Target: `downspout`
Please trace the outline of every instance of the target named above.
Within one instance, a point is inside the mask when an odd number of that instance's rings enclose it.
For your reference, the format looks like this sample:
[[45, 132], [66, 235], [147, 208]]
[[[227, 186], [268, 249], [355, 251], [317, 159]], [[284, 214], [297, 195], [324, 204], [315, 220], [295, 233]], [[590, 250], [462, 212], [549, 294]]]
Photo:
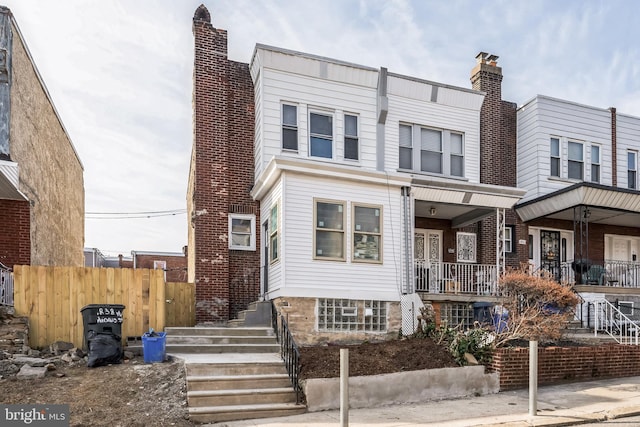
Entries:
[[415, 292], [412, 272], [413, 259], [411, 247], [411, 223], [410, 198], [410, 187], [402, 187], [403, 219], [404, 256], [405, 264], [405, 275], [406, 285], [403, 290], [403, 293], [408, 294], [412, 294]]

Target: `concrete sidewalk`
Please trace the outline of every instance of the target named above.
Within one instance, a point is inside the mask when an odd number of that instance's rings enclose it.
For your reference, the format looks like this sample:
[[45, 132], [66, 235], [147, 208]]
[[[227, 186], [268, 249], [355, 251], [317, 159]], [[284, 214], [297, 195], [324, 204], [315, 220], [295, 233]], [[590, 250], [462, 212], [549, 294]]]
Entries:
[[[434, 426], [451, 427], [474, 426], [531, 426], [572, 425], [636, 415], [640, 415], [640, 376], [540, 387], [538, 391], [537, 408], [537, 416], [529, 416], [529, 401], [528, 390], [509, 391], [491, 395], [413, 404], [388, 406], [369, 409], [354, 409], [349, 412], [349, 426], [360, 426], [392, 427], [400, 426]], [[340, 424], [340, 412], [336, 410], [303, 414], [289, 417], [224, 422], [212, 425], [232, 427], [237, 426], [304, 427], [336, 426]]]

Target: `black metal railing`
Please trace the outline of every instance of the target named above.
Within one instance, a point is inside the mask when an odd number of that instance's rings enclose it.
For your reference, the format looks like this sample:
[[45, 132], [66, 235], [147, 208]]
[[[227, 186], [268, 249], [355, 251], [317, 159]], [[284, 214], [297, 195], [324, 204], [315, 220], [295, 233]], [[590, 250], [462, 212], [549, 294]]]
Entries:
[[290, 331], [284, 316], [280, 316], [279, 323], [277, 312], [272, 304], [272, 325], [278, 341], [280, 345], [280, 353], [283, 360], [296, 395], [296, 404], [300, 404], [303, 399], [303, 392], [299, 381], [301, 368], [300, 361], [300, 352]]

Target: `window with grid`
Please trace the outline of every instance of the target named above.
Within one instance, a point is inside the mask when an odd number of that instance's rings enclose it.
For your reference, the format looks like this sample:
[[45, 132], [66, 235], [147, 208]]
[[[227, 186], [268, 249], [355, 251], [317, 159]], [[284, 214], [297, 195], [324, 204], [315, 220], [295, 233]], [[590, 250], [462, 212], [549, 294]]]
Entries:
[[637, 189], [637, 153], [633, 151], [628, 151], [628, 188], [633, 189]]
[[404, 169], [413, 169], [413, 164], [412, 159], [413, 155], [412, 148], [412, 127], [408, 125], [403, 125], [401, 124], [399, 128], [399, 168]]
[[436, 130], [421, 128], [421, 157], [420, 161], [421, 167], [421, 171], [426, 172], [438, 173], [439, 174], [443, 173], [442, 160], [443, 155], [442, 150], [442, 133]]
[[298, 137], [297, 114], [297, 105], [282, 104], [282, 148], [285, 150], [289, 150], [298, 151]]
[[441, 319], [441, 323], [445, 323], [452, 328], [461, 325], [462, 329], [469, 329], [473, 326], [474, 318], [473, 306], [467, 303], [442, 303], [440, 313]]
[[277, 204], [272, 207], [270, 214], [270, 221], [269, 225], [270, 233], [269, 240], [270, 238], [270, 246], [269, 244], [270, 252], [270, 257], [271, 263], [275, 261], [279, 258], [278, 231], [278, 219], [279, 221], [278, 212], [278, 206]]
[[584, 144], [570, 141], [568, 143], [568, 178], [573, 179], [583, 180], [584, 172], [583, 149], [583, 145]]
[[344, 159], [357, 160], [359, 159], [358, 129], [358, 117], [354, 115], [345, 114], [344, 119]]
[[591, 182], [598, 183], [600, 182], [600, 147], [596, 145], [591, 145]]
[[382, 262], [382, 206], [373, 206], [353, 204], [353, 252], [352, 257], [353, 261], [368, 262], [373, 262], [378, 263]]
[[340, 299], [322, 298], [317, 300], [317, 309], [318, 331], [354, 331], [383, 332], [387, 332], [387, 316], [388, 310], [387, 303], [383, 301], [367, 300], [356, 300]]
[[330, 114], [311, 112], [309, 116], [310, 124], [310, 131], [309, 135], [310, 141], [310, 156], [314, 157], [329, 158], [329, 159], [333, 158], [333, 116]]
[[560, 140], [557, 138], [550, 138], [550, 176], [560, 177], [560, 166], [561, 162], [560, 157]]
[[318, 200], [314, 200], [314, 237], [315, 241], [314, 248], [314, 259], [341, 260], [345, 259], [344, 251], [345, 243], [345, 203], [340, 201]]

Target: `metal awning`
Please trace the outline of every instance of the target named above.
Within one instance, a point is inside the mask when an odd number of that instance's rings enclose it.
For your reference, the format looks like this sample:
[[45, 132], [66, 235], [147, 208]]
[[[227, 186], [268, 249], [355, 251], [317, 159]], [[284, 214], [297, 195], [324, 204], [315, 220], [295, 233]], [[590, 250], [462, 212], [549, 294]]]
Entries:
[[14, 162], [0, 160], [0, 199], [23, 200], [29, 200], [26, 196], [19, 191], [18, 186], [19, 181], [18, 176], [18, 164]]
[[615, 187], [592, 183], [579, 183], [558, 191], [534, 199], [519, 203], [515, 206], [515, 210], [523, 221], [527, 222], [539, 218], [548, 218], [574, 221], [574, 207], [585, 206], [589, 208], [589, 223], [620, 226], [636, 227], [640, 226], [640, 191]]
[[415, 177], [412, 181], [411, 193], [415, 203], [415, 212], [416, 216], [446, 219], [451, 220], [454, 228], [462, 227], [477, 222], [488, 216], [495, 214], [495, 209], [511, 209], [523, 197], [526, 191], [518, 188], [456, 181], [449, 179]]

